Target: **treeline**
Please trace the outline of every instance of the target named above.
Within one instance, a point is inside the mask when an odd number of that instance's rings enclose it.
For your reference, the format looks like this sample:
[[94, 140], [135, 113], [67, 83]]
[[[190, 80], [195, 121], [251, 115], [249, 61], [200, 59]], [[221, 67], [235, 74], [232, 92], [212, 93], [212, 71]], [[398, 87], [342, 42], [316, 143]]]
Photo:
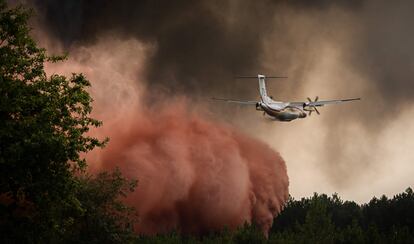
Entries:
[[412, 189], [408, 188], [405, 192], [396, 195], [389, 200], [385, 195], [378, 199], [374, 197], [371, 201], [365, 204], [359, 205], [351, 201], [342, 201], [336, 193], [330, 197], [324, 194], [320, 195], [316, 194], [310, 198], [303, 198], [297, 201], [290, 199], [286, 207], [280, 215], [274, 221], [270, 235], [270, 240], [276, 240], [280, 242], [311, 243], [414, 243], [414, 195]]
[[254, 225], [246, 225], [234, 232], [226, 231], [213, 233], [201, 237], [185, 236], [174, 233], [150, 237], [146, 236], [137, 237], [137, 243], [414, 243], [414, 196], [412, 188], [408, 188], [405, 192], [396, 195], [390, 199], [385, 196], [374, 198], [368, 203], [360, 205], [352, 201], [343, 201], [336, 193], [330, 197], [324, 194], [315, 194], [311, 197], [298, 200], [290, 198], [286, 206], [279, 216], [275, 219], [267, 240]]

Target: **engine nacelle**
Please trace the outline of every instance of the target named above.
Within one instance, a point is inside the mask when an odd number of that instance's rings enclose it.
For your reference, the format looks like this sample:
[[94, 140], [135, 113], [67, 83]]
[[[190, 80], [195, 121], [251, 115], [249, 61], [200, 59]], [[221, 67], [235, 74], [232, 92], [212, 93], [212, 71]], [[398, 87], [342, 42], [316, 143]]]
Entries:
[[261, 102], [257, 102], [256, 105], [256, 110], [261, 111], [263, 111], [263, 109], [261, 105]]

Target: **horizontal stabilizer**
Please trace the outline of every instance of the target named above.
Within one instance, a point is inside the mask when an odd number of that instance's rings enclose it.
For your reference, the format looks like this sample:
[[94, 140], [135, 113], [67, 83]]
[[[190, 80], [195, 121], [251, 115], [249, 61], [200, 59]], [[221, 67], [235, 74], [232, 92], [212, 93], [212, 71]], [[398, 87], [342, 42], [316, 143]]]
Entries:
[[[259, 77], [257, 76], [237, 76], [234, 78], [238, 79], [249, 78], [253, 78], [257, 79]], [[287, 78], [289, 77], [283, 76], [265, 76], [265, 78]]]
[[215, 98], [211, 98], [214, 100], [227, 102], [231, 103], [235, 103], [249, 105], [254, 105], [258, 102], [257, 101], [253, 101], [239, 100], [231, 99]]

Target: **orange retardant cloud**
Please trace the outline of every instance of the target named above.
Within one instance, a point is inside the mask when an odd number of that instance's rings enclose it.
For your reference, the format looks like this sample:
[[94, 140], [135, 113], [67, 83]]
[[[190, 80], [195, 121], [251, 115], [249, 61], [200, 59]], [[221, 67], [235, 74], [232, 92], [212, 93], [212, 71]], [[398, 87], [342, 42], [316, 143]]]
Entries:
[[281, 210], [288, 197], [288, 179], [285, 163], [279, 154], [263, 143], [224, 125], [205, 119], [193, 112], [188, 112], [184, 101], [172, 101], [167, 104], [148, 108], [143, 107], [118, 120], [107, 122], [102, 132], [111, 139], [106, 148], [98, 152], [89, 160], [93, 171], [108, 170], [118, 167], [126, 177], [137, 179], [138, 185], [135, 191], [127, 197], [127, 203], [137, 209], [140, 220], [135, 227], [138, 233], [153, 234], [177, 230], [184, 233], [202, 233], [227, 227], [232, 229], [245, 223], [256, 223], [267, 234], [274, 218]]
[[288, 179], [285, 162], [280, 155], [264, 143], [248, 136], [206, 115], [207, 111], [203, 104], [191, 102], [191, 97], [172, 98], [160, 95], [158, 91], [146, 89], [143, 79], [146, 67], [146, 59], [155, 49], [151, 46], [147, 46], [135, 40], [124, 41], [111, 38], [106, 38], [91, 46], [73, 47], [69, 60], [63, 64], [46, 66], [48, 73], [61, 73], [68, 75], [72, 72], [83, 72], [92, 84], [90, 91], [93, 98], [93, 117], [104, 121], [104, 126], [89, 132], [99, 138], [110, 137], [110, 143], [102, 150], [95, 149], [87, 155], [90, 172], [94, 173], [104, 170], [111, 170], [118, 167], [126, 177], [139, 180], [135, 191], [127, 197], [126, 202], [137, 210], [140, 219], [134, 229], [139, 233], [148, 234], [163, 233], [174, 230], [186, 233], [203, 233], [227, 227], [233, 229], [247, 222], [259, 224], [266, 235], [274, 218], [281, 210], [288, 197]]

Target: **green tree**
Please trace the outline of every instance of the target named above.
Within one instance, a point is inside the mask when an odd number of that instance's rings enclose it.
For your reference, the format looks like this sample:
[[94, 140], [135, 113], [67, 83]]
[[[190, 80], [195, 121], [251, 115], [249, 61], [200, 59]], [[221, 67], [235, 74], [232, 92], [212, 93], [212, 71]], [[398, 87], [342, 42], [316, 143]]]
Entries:
[[341, 230], [341, 238], [340, 242], [339, 240], [336, 242], [343, 243], [363, 243], [367, 242], [365, 240], [363, 231], [361, 227], [356, 219], [355, 218], [352, 222], [352, 224]]
[[24, 242], [49, 242], [61, 238], [73, 224], [75, 220], [85, 212], [80, 201], [79, 194], [83, 184], [76, 175], [82, 174], [87, 164], [80, 154], [85, 153], [96, 147], [103, 147], [105, 142], [86, 135], [90, 127], [100, 126], [101, 122], [90, 117], [92, 99], [86, 90], [91, 84], [82, 74], [73, 74], [70, 78], [55, 74], [49, 77], [45, 74], [44, 67], [45, 62], [56, 62], [64, 60], [64, 56], [48, 56], [45, 49], [39, 48], [30, 35], [30, 29], [27, 23], [32, 12], [22, 7], [9, 9], [4, 0], [0, 0], [0, 227], [5, 241]]
[[249, 224], [245, 223], [243, 227], [238, 228], [234, 235], [233, 239], [233, 243], [240, 243], [240, 244], [244, 243], [257, 244], [264, 243], [266, 242], [266, 238], [263, 232], [254, 224]]
[[128, 193], [133, 191], [137, 182], [134, 180], [128, 180], [123, 177], [118, 169], [111, 173], [103, 172], [95, 176], [85, 175], [80, 178], [80, 186], [77, 193], [77, 197], [82, 205], [83, 213], [70, 228], [64, 241], [72, 243], [122, 243], [131, 242], [135, 240], [133, 233], [133, 226], [137, 219], [134, 209], [123, 204], [119, 196], [126, 197]]
[[331, 214], [327, 211], [329, 198], [324, 194], [320, 195], [315, 194], [312, 198], [310, 207], [306, 215], [304, 224], [299, 227], [299, 229], [303, 236], [304, 237], [303, 242], [306, 243], [333, 243], [335, 239], [335, 226], [332, 222], [332, 218]]

